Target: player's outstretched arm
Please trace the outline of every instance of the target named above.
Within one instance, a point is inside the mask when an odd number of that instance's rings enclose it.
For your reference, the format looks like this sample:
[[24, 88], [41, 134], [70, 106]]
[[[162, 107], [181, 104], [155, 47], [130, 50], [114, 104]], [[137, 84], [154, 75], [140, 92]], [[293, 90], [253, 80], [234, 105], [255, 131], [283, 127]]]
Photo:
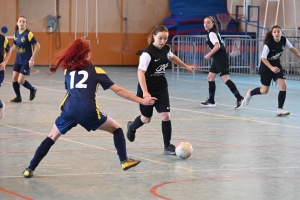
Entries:
[[115, 84], [113, 85], [109, 88], [113, 91], [118, 95], [124, 98], [147, 106], [148, 105], [153, 105], [156, 99], [155, 97], [148, 97], [142, 98], [138, 97], [127, 90]]
[[292, 53], [300, 59], [300, 55], [298, 51], [295, 47], [292, 47], [290, 50]]
[[192, 72], [196, 71], [195, 70], [194, 66], [191, 66], [186, 64], [180, 59], [175, 55], [173, 57], [169, 58], [170, 60], [171, 61], [176, 64], [178, 65], [186, 68]]

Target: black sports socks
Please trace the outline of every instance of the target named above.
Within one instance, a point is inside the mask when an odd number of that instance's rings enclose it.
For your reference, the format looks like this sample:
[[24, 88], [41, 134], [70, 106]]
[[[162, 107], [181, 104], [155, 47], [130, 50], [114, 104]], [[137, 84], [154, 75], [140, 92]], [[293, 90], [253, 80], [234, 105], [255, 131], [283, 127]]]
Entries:
[[122, 163], [122, 162], [127, 160], [127, 159], [126, 142], [125, 141], [124, 134], [122, 128], [117, 128], [119, 129], [116, 129], [113, 133], [114, 144], [117, 151], [117, 153], [119, 157], [120, 162]]
[[166, 149], [170, 144], [171, 137], [172, 133], [172, 130], [171, 121], [162, 121], [161, 126], [162, 124], [162, 130], [164, 145]]
[[136, 118], [133, 123], [130, 127], [131, 131], [137, 131], [135, 130], [142, 126], [145, 124], [141, 121], [141, 115], [137, 117]]
[[40, 145], [37, 149], [33, 158], [30, 163], [29, 167], [28, 168], [34, 171], [35, 169], [43, 158], [46, 156], [51, 147], [54, 143], [54, 142], [51, 138], [47, 137]]
[[229, 79], [225, 84], [228, 86], [231, 91], [239, 101], [240, 100], [243, 98], [240, 94], [235, 84]]
[[278, 108], [281, 108], [282, 110], [285, 101], [286, 95], [286, 91], [279, 91], [278, 98]]
[[254, 89], [250, 92], [250, 96], [256, 95], [260, 95], [261, 94], [260, 89], [260, 87], [258, 87]]
[[214, 102], [214, 98], [216, 89], [216, 86], [215, 81], [208, 81], [209, 87], [209, 101], [210, 99], [213, 103]]

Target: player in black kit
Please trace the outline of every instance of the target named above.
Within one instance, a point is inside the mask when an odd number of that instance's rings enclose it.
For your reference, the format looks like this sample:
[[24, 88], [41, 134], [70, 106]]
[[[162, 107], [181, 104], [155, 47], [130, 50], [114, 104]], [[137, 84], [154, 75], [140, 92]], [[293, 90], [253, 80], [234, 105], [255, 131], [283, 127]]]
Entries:
[[135, 140], [135, 136], [136, 130], [143, 125], [150, 122], [153, 114], [153, 106], [157, 110], [162, 120], [161, 127], [162, 125], [162, 130], [164, 146], [163, 154], [168, 155], [175, 155], [175, 146], [169, 142], [171, 141], [172, 130], [170, 118], [170, 106], [167, 81], [165, 75], [165, 70], [168, 66], [169, 60], [180, 66], [182, 66], [193, 72], [195, 70], [193, 66], [187, 65], [171, 52], [170, 46], [166, 44], [169, 34], [168, 29], [162, 25], [155, 27], [149, 35], [148, 40], [149, 45], [143, 52], [139, 59], [138, 74], [138, 78], [139, 82], [137, 92], [137, 96], [142, 97], [156, 97], [157, 99], [154, 105], [150, 106], [145, 106], [140, 104], [141, 115], [135, 118], [134, 122], [129, 121], [127, 125], [127, 139], [132, 142]]
[[228, 87], [237, 99], [237, 105], [234, 109], [239, 109], [243, 105], [244, 99], [240, 94], [235, 84], [230, 80], [229, 75], [229, 61], [224, 44], [223, 40], [221, 38], [220, 34], [218, 33], [218, 29], [216, 23], [216, 18], [209, 16], [204, 19], [204, 27], [208, 32], [207, 39], [207, 43], [211, 50], [208, 54], [205, 55], [204, 59], [214, 58], [207, 78], [209, 86], [209, 98], [205, 101], [200, 103], [203, 106], [210, 107], [217, 106], [214, 99], [216, 87], [215, 81], [214, 81], [217, 75], [220, 74], [221, 79]]
[[289, 48], [293, 54], [300, 58], [300, 55], [296, 48], [294, 48], [287, 38], [281, 35], [282, 34], [280, 26], [275, 25], [266, 35], [264, 42], [263, 53], [262, 51], [261, 62], [259, 72], [261, 79], [262, 86], [256, 88], [252, 90], [248, 90], [245, 99], [245, 103], [248, 104], [250, 100], [253, 95], [267, 94], [269, 90], [270, 85], [272, 78], [278, 84], [279, 88], [278, 101], [278, 105], [277, 116], [288, 115], [291, 113], [283, 109], [284, 102], [286, 97], [286, 88], [287, 88], [286, 84], [285, 77], [280, 61], [280, 57], [284, 51], [285, 45]]

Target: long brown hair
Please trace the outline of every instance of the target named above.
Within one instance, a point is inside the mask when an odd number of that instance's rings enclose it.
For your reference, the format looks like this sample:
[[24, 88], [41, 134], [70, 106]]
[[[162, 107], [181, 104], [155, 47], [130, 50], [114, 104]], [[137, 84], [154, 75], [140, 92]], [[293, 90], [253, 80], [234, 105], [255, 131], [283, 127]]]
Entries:
[[[18, 23], [18, 21], [21, 17], [25, 19], [25, 20], [27, 24], [27, 19], [23, 16], [19, 16], [17, 21]], [[18, 25], [15, 26], [15, 31], [18, 31], [19, 29]]]
[[61, 62], [62, 63], [61, 67], [64, 69], [74, 70], [79, 69], [85, 69], [87, 64], [91, 64], [91, 63], [88, 59], [88, 54], [89, 54], [91, 50], [90, 46], [88, 42], [82, 39], [77, 39], [66, 49], [62, 56], [57, 57], [55, 61], [56, 61], [56, 64], [52, 67], [50, 69], [51, 72], [55, 73], [60, 66]]
[[281, 31], [281, 27], [278, 25], [274, 25], [276, 26], [273, 26], [269, 32], [267, 32], [263, 43], [265, 44], [273, 38], [273, 37], [272, 33], [274, 28], [279, 28]]
[[155, 35], [160, 32], [168, 32], [168, 29], [163, 25], [158, 25], [160, 26], [156, 26], [151, 32], [148, 36], [148, 44], [150, 44], [154, 42], [153, 34], [154, 35]]

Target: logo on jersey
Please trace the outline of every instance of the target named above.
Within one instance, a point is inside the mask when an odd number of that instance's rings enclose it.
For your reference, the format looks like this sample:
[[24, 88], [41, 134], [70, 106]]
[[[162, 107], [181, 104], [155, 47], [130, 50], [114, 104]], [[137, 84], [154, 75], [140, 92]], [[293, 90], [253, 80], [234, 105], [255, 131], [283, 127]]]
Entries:
[[154, 59], [155, 62], [159, 61], [161, 59]]
[[160, 76], [165, 74], [165, 70], [168, 66], [168, 63], [164, 64], [162, 64], [158, 67], [157, 67], [155, 72], [153, 72], [155, 73], [150, 76]]
[[25, 42], [25, 38], [24, 35], [21, 39], [22, 42]]
[[283, 52], [279, 52], [281, 53], [278, 53], [275, 55], [267, 59], [271, 60], [275, 60], [279, 58]]

